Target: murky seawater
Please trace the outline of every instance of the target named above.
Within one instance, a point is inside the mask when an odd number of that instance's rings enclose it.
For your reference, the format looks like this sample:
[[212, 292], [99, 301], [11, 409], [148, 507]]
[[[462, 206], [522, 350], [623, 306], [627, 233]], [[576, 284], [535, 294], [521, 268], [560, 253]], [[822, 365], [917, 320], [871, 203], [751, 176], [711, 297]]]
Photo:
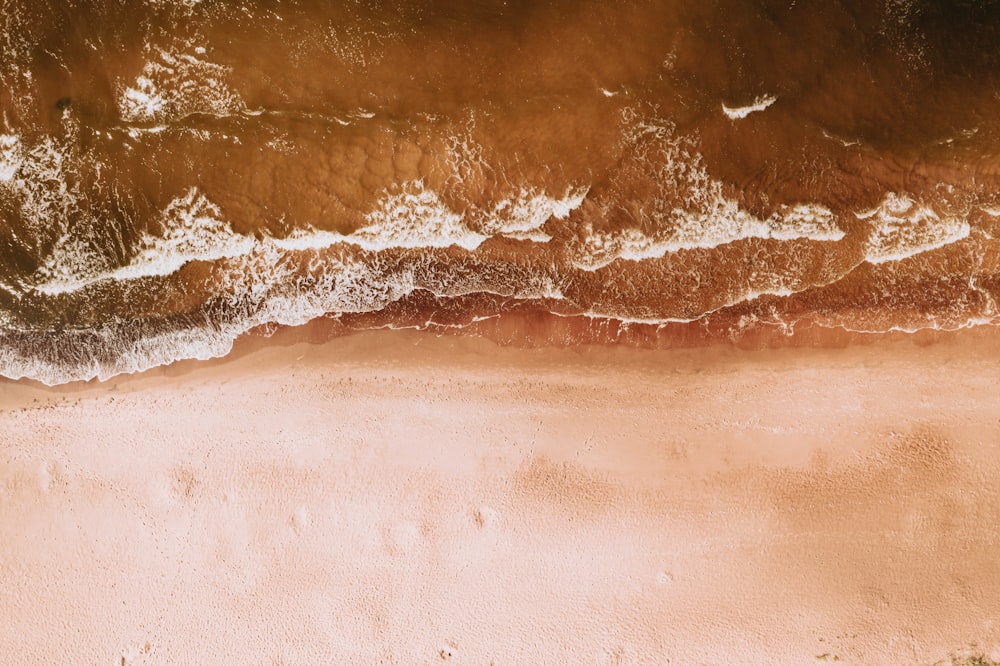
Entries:
[[[297, 325], [324, 314], [349, 326], [456, 326], [483, 333], [481, 323], [508, 312], [586, 321], [588, 341], [605, 328], [614, 340], [629, 322], [678, 335], [737, 340], [769, 327], [790, 334], [803, 326], [852, 331], [947, 329], [996, 323], [1000, 264], [1000, 3], [992, 1], [776, 2], [424, 2], [378, 3], [157, 1], [0, 1], [0, 375], [54, 382], [133, 371], [178, 359], [225, 355], [236, 336], [265, 324]], [[573, 327], [534, 328], [551, 343], [573, 344]]]

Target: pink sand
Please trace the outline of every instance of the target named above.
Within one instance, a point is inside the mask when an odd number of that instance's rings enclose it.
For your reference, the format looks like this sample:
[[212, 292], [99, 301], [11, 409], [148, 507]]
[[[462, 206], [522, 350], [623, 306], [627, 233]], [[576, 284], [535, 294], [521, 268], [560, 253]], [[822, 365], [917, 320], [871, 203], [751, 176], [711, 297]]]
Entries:
[[1000, 393], [1000, 344], [960, 337], [924, 348], [905, 341], [839, 350], [653, 352], [613, 348], [571, 351], [502, 349], [481, 340], [378, 331], [315, 345], [270, 346], [224, 362], [183, 365], [107, 383], [48, 390], [23, 383], [0, 384], [0, 662], [31, 664], [245, 663], [250, 664], [814, 664], [929, 664], [965, 653], [1000, 654]]

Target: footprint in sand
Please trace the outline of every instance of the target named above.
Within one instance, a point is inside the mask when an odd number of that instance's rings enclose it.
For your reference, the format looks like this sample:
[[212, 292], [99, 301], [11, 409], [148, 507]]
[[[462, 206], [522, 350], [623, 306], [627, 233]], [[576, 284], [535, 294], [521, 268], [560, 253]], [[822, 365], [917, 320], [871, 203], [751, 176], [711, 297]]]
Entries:
[[293, 513], [289, 520], [290, 524], [295, 532], [300, 535], [311, 526], [312, 519], [308, 510], [303, 506], [301, 506]]
[[487, 506], [482, 506], [474, 510], [473, 515], [474, 522], [479, 528], [483, 528], [494, 525], [498, 521], [499, 517], [498, 513], [493, 509]]
[[119, 663], [123, 666], [137, 666], [149, 663], [149, 657], [152, 650], [152, 644], [148, 641], [143, 644], [132, 644], [122, 651]]

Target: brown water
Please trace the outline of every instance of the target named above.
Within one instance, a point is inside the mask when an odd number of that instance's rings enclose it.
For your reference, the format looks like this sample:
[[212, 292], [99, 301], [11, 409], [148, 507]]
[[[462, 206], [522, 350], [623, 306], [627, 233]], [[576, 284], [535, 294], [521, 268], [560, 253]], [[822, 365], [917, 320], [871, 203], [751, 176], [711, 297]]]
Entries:
[[740, 340], [767, 330], [787, 337], [804, 328], [848, 332], [943, 329], [996, 324], [1000, 266], [1000, 3], [994, 1], [720, 2], [673, 0], [654, 2], [418, 2], [0, 1], [0, 374], [54, 383], [132, 371], [182, 358], [220, 356], [247, 330], [328, 316], [347, 327], [406, 326], [461, 328], [507, 340], [502, 317], [515, 313], [537, 323], [519, 334], [541, 344], [621, 340], [630, 326], [670, 339]]

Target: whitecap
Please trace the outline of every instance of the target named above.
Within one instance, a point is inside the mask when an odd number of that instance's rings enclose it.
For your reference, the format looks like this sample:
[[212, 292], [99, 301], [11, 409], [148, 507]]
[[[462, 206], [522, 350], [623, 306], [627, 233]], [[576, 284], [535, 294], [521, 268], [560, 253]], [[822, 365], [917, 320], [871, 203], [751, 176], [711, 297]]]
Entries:
[[123, 90], [119, 99], [119, 111], [124, 119], [130, 121], [153, 119], [161, 116], [167, 104], [165, 97], [161, 94], [151, 78], [147, 76], [139, 75], [133, 87], [128, 87]]
[[[781, 206], [770, 216], [762, 219], [742, 208], [738, 202], [728, 197], [723, 183], [710, 175], [692, 139], [677, 136], [671, 123], [655, 119], [643, 119], [638, 111], [627, 109], [622, 112], [626, 126], [623, 136], [623, 148], [630, 153], [621, 173], [613, 178], [612, 185], [618, 190], [613, 196], [635, 199], [634, 225], [612, 231], [595, 230], [592, 224], [568, 243], [574, 265], [585, 270], [596, 270], [620, 258], [635, 261], [663, 257], [668, 253], [692, 249], [709, 249], [740, 240], [754, 238], [784, 240], [840, 241], [845, 235], [832, 211], [819, 203], [801, 203]], [[650, 181], [651, 188], [642, 190], [639, 198], [633, 197], [634, 182]]]
[[139, 251], [127, 265], [114, 271], [110, 276], [115, 279], [123, 279], [172, 274], [190, 261], [211, 261], [247, 254], [253, 249], [254, 239], [234, 232], [229, 223], [223, 220], [221, 210], [196, 188], [190, 188], [185, 194], [171, 201], [162, 213], [160, 223], [163, 230], [161, 235], [143, 234]]
[[365, 249], [375, 251], [391, 248], [442, 248], [456, 245], [471, 251], [476, 248], [488, 237], [468, 229], [462, 222], [462, 216], [451, 210], [441, 201], [436, 192], [425, 189], [422, 181], [414, 181], [406, 184], [397, 192], [386, 192], [373, 210], [366, 215], [367, 225], [351, 234], [346, 240]]
[[23, 159], [23, 149], [20, 138], [16, 135], [0, 134], [0, 182], [8, 182], [12, 180], [20, 167]]
[[347, 236], [342, 240], [373, 251], [395, 248], [440, 248], [456, 246], [473, 251], [490, 237], [500, 235], [543, 242], [551, 239], [541, 228], [552, 217], [563, 219], [581, 204], [587, 192], [587, 188], [571, 188], [563, 198], [554, 198], [531, 189], [524, 188], [515, 196], [499, 201], [490, 209], [467, 216], [456, 212], [443, 203], [435, 192], [425, 189], [421, 180], [407, 183], [398, 191], [385, 193], [375, 208], [365, 217], [369, 224]]
[[162, 232], [158, 235], [144, 233], [137, 250], [127, 265], [117, 268], [106, 267], [106, 261], [95, 255], [89, 240], [69, 233], [59, 240], [41, 268], [33, 289], [48, 296], [72, 292], [104, 280], [118, 280], [170, 275], [192, 260], [211, 261], [246, 254], [252, 251], [255, 242], [253, 238], [234, 232], [228, 222], [224, 221], [220, 209], [196, 188], [191, 188], [182, 195], [171, 201], [161, 213], [159, 223]]
[[633, 261], [661, 258], [670, 253], [694, 249], [710, 249], [734, 242], [754, 238], [787, 241], [802, 239], [825, 242], [842, 240], [846, 233], [837, 225], [835, 216], [828, 208], [815, 204], [802, 204], [782, 207], [769, 218], [760, 219], [740, 208], [736, 202], [721, 198], [707, 211], [675, 211], [674, 226], [647, 234], [637, 228], [628, 228], [612, 232], [595, 232], [592, 227], [574, 247], [575, 253], [574, 262], [577, 267], [586, 270], [596, 270], [618, 259]]
[[758, 96], [752, 104], [739, 107], [730, 107], [722, 103], [722, 109], [727, 117], [734, 120], [743, 119], [755, 112], [759, 112], [765, 110], [777, 101], [777, 97], [772, 95]]
[[159, 122], [177, 119], [195, 113], [204, 113], [220, 116], [237, 114], [246, 110], [246, 106], [240, 96], [227, 81], [230, 68], [210, 62], [195, 48], [195, 54], [155, 49], [155, 56], [145, 63], [142, 70], [131, 86], [119, 86], [118, 108], [122, 119], [128, 122]]
[[94, 248], [102, 243], [78, 232], [66, 232], [56, 242], [34, 278], [32, 290], [51, 296], [73, 292], [105, 280], [122, 280], [171, 275], [191, 261], [213, 261], [249, 255], [264, 248], [276, 248], [285, 252], [320, 251], [345, 242], [375, 253], [395, 248], [422, 249], [455, 246], [472, 251], [493, 235], [544, 242], [551, 238], [539, 228], [551, 217], [565, 217], [582, 202], [587, 189], [571, 189], [564, 198], [553, 198], [526, 188], [517, 196], [498, 202], [488, 214], [478, 219], [479, 231], [472, 230], [464, 216], [449, 209], [434, 192], [424, 189], [421, 182], [408, 183], [397, 193], [387, 193], [366, 217], [370, 224], [349, 234], [313, 228], [299, 229], [282, 238], [266, 235], [259, 239], [235, 232], [219, 207], [194, 187], [172, 200], [159, 215], [157, 233], [144, 232], [137, 248], [126, 265], [114, 268]]
[[878, 207], [855, 214], [859, 219], [871, 221], [872, 228], [865, 247], [865, 258], [869, 263], [876, 264], [900, 260], [954, 243], [969, 236], [971, 230], [968, 221], [956, 216], [942, 216], [928, 206], [914, 200], [905, 194], [888, 193]]
[[543, 227], [550, 218], [565, 219], [582, 204], [589, 190], [585, 187], [570, 187], [562, 198], [555, 198], [530, 188], [522, 188], [515, 196], [499, 201], [480, 224], [485, 233], [538, 242], [546, 242], [551, 239], [550, 235], [544, 232]]

